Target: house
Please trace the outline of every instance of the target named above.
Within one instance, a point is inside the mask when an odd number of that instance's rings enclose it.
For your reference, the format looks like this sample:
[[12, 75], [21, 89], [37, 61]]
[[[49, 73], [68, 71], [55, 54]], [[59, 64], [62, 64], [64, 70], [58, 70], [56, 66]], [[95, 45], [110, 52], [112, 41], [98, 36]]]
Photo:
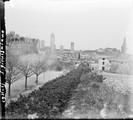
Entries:
[[100, 70], [98, 69], [99, 67], [98, 63], [92, 63], [90, 64], [91, 70], [98, 71], [96, 70]]
[[107, 56], [101, 56], [98, 60], [98, 70], [103, 71], [109, 71], [110, 70], [110, 66], [111, 64], [109, 59], [111, 58]]

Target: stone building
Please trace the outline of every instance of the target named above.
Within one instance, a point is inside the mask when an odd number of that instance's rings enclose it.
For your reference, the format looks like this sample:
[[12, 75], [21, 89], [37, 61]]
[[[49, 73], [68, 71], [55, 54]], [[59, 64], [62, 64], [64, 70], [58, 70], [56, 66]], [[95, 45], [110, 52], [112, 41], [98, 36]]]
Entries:
[[70, 47], [71, 52], [74, 52], [74, 42], [71, 42], [71, 49]]
[[32, 53], [38, 53], [37, 48], [37, 42], [39, 42], [35, 39], [27, 38], [21, 37], [23, 38], [19, 37], [21, 38], [12, 38], [8, 44], [6, 46], [6, 50], [9, 50], [7, 51], [14, 55], [20, 55]]
[[110, 62], [108, 57], [102, 57], [98, 59], [98, 69], [101, 71], [109, 71], [110, 69]]

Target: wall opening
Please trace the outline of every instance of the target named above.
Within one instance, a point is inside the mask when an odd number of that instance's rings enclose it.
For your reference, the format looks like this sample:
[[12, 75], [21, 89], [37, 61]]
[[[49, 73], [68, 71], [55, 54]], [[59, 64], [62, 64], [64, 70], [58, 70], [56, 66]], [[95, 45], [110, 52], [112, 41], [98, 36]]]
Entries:
[[106, 70], [105, 69], [104, 65], [102, 68], [102, 71]]

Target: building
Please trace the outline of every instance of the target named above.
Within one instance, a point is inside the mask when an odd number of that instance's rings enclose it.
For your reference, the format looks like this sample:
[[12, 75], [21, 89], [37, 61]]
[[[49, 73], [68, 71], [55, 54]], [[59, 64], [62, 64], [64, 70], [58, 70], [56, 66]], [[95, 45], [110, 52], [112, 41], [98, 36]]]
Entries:
[[46, 41], [42, 40], [40, 42], [40, 49], [44, 49], [45, 47], [45, 42]]
[[26, 37], [26, 38], [21, 39], [17, 39], [15, 38], [11, 39], [7, 46], [6, 45], [7, 52], [8, 50], [11, 54], [15, 55], [19, 55], [17, 56], [31, 53], [38, 53], [37, 48], [37, 44], [38, 40], [36, 39], [34, 39]]
[[101, 71], [109, 71], [110, 69], [110, 61], [108, 57], [102, 57], [98, 59], [98, 69]]
[[102, 48], [100, 48], [96, 51], [100, 52], [104, 52], [105, 50]]
[[60, 52], [63, 52], [63, 45], [61, 45], [60, 48]]
[[70, 47], [71, 52], [74, 52], [74, 42], [71, 42], [71, 49]]
[[94, 61], [89, 61], [90, 66], [91, 70], [97, 71], [98, 69], [99, 71], [99, 64]]
[[51, 53], [53, 53], [55, 49], [55, 35], [52, 33], [50, 37], [51, 37], [50, 40], [51, 38], [50, 45], [50, 49]]

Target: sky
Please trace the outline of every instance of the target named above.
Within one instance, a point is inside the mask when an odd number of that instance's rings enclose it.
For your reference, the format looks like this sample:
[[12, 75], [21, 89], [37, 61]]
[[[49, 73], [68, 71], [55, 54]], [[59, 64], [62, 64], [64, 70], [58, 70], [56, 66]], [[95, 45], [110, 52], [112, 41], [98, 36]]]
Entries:
[[35, 38], [42, 40], [45, 40], [45, 45], [48, 46], [50, 45], [50, 36], [53, 32], [55, 35], [55, 40], [56, 48], [59, 48], [62, 44], [66, 49], [70, 49], [70, 43], [73, 42], [76, 50], [92, 50], [100, 48], [105, 48], [107, 47], [121, 49], [122, 44], [125, 36], [126, 37], [127, 47], [127, 52], [133, 54], [132, 42], [133, 40], [133, 0], [11, 0], [5, 3], [6, 24], [6, 28], [7, 32], [11, 31], [15, 31], [17, 33], [21, 36], [25, 36]]

